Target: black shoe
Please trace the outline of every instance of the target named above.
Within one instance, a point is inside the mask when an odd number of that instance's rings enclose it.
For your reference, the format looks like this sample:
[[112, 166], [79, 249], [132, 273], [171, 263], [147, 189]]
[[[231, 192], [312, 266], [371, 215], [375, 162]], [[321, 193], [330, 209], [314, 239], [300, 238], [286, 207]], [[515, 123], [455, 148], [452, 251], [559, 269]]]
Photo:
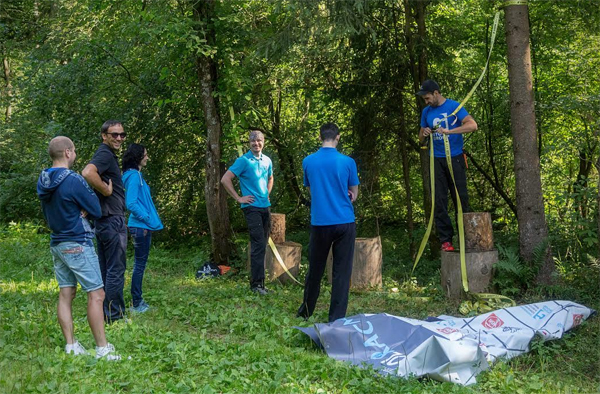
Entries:
[[269, 290], [262, 286], [251, 287], [251, 291], [257, 293], [261, 295], [267, 295], [269, 292]]

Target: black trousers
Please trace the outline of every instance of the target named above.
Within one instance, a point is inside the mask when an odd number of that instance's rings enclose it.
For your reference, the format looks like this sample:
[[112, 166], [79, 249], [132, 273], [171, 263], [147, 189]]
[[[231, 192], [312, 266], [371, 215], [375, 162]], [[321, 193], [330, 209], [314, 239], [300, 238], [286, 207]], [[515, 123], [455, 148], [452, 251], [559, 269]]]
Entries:
[[264, 264], [265, 252], [271, 227], [271, 219], [270, 208], [260, 208], [250, 206], [242, 209], [246, 219], [250, 237], [251, 247], [251, 275], [250, 284], [252, 288], [259, 286], [264, 286], [265, 273]]
[[[456, 195], [446, 158], [439, 158], [434, 158], [435, 172], [435, 202], [434, 217], [438, 236], [441, 243], [448, 242], [452, 242], [454, 231], [448, 212], [448, 192], [449, 190], [455, 207], [455, 219], [458, 213]], [[454, 177], [462, 206], [463, 212], [470, 212], [467, 190], [466, 169], [466, 163], [463, 154], [451, 157]]]
[[125, 311], [125, 305], [123, 293], [124, 288], [126, 264], [127, 230], [124, 216], [117, 215], [103, 217], [95, 221], [95, 227], [97, 242], [99, 264], [104, 285], [105, 296], [104, 303], [104, 318], [107, 323], [111, 323], [116, 320], [123, 318]]
[[320, 292], [320, 286], [330, 249], [333, 255], [332, 278], [332, 291], [328, 318], [330, 323], [340, 318], [345, 317], [347, 308], [356, 234], [355, 222], [337, 225], [321, 226], [312, 226], [310, 235], [309, 248], [309, 268], [306, 276], [303, 302], [298, 311], [297, 316], [308, 318], [313, 314]]

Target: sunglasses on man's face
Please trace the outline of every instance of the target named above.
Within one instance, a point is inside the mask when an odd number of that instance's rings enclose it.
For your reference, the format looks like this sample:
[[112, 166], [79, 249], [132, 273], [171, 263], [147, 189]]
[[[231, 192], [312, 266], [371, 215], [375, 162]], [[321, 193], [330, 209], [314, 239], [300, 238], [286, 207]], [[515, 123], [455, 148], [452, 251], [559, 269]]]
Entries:
[[111, 136], [116, 139], [120, 137], [120, 138], [124, 139], [126, 136], [126, 132], [122, 132], [124, 133], [106, 133], [106, 134]]

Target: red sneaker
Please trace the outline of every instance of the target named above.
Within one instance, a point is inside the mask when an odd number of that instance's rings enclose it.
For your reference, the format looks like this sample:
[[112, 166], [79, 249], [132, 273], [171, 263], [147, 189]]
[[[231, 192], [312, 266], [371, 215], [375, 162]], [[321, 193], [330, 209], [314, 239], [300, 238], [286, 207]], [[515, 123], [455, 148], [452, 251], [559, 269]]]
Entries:
[[442, 242], [441, 249], [442, 251], [451, 252], [449, 251], [454, 251], [454, 248], [451, 242], [444, 242], [443, 244]]

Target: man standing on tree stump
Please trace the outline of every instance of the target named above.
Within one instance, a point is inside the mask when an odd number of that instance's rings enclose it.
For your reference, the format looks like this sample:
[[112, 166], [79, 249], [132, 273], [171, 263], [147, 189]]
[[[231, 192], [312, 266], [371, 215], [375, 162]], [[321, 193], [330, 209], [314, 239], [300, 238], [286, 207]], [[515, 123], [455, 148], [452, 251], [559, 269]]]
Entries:
[[[266, 246], [268, 242], [271, 225], [270, 203], [269, 196], [272, 189], [274, 180], [271, 159], [262, 153], [264, 145], [264, 134], [258, 130], [252, 130], [249, 135], [250, 151], [238, 158], [223, 176], [221, 182], [228, 193], [240, 204], [246, 219], [250, 236], [251, 246], [251, 274], [250, 285], [251, 291], [265, 296], [268, 292], [264, 284], [265, 277], [264, 262]], [[234, 187], [232, 181], [234, 177], [238, 177], [243, 197], [239, 196]]]
[[450, 190], [456, 211], [457, 203], [454, 187], [446, 158], [443, 135], [447, 135], [450, 146], [452, 166], [453, 173], [461, 203], [463, 212], [469, 212], [466, 176], [466, 158], [463, 152], [463, 134], [477, 130], [477, 124], [464, 108], [460, 109], [456, 115], [450, 116], [458, 107], [459, 103], [451, 99], [447, 99], [441, 95], [439, 86], [434, 80], [426, 80], [417, 94], [421, 96], [427, 105], [422, 112], [420, 126], [419, 139], [423, 144], [427, 137], [431, 136], [429, 143], [433, 143], [434, 153], [435, 187], [435, 205], [434, 216], [437, 232], [443, 251], [454, 251], [452, 241], [454, 232], [448, 212], [448, 190]]
[[359, 182], [355, 160], [338, 152], [336, 148], [340, 138], [339, 128], [333, 123], [325, 123], [320, 130], [321, 149], [303, 159], [304, 183], [311, 195], [311, 230], [309, 244], [309, 268], [306, 276], [303, 302], [296, 315], [306, 319], [313, 314], [320, 291], [320, 285], [330, 249], [333, 255], [332, 274], [332, 291], [328, 318], [330, 322], [346, 316], [356, 234], [356, 230], [353, 203], [357, 199]]
[[125, 221], [125, 194], [119, 162], [116, 154], [120, 149], [126, 135], [121, 122], [114, 120], [108, 120], [101, 126], [101, 134], [102, 142], [90, 162], [82, 172], [83, 177], [95, 190], [100, 202], [102, 212], [102, 216], [95, 221], [98, 253], [105, 294], [104, 307], [105, 321], [109, 324], [124, 317], [125, 307], [123, 292], [125, 279], [127, 239], [127, 229]]

